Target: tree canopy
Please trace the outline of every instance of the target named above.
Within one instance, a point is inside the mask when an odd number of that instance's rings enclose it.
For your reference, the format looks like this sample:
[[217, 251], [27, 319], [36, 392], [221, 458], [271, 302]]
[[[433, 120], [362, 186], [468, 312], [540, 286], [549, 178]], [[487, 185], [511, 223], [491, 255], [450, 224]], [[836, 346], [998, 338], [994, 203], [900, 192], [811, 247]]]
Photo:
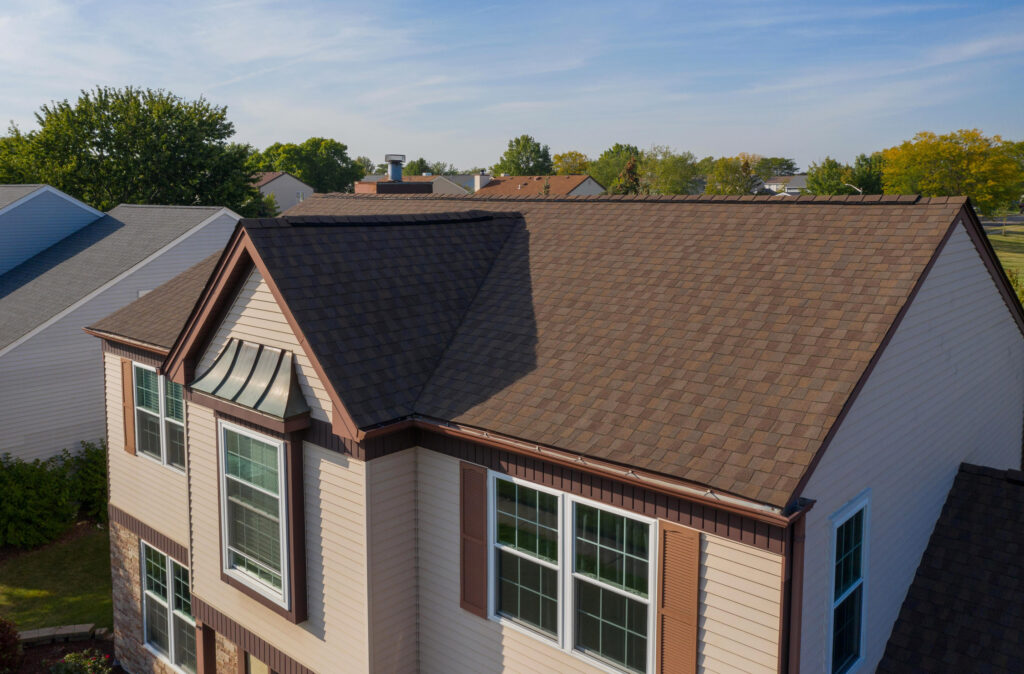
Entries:
[[506, 173], [513, 176], [524, 175], [550, 175], [553, 170], [553, 165], [549, 146], [543, 145], [526, 133], [518, 137], [509, 140], [507, 149], [498, 162], [492, 167], [492, 171], [496, 174]]
[[701, 192], [705, 169], [692, 153], [686, 152], [677, 153], [667, 146], [655, 146], [642, 153], [641, 162], [641, 172], [649, 193], [666, 195], [673, 194], [695, 194]]
[[588, 169], [589, 175], [608, 190], [618, 178], [630, 158], [640, 159], [641, 152], [635, 145], [616, 143], [603, 152], [597, 159], [590, 162]]
[[254, 153], [250, 160], [250, 166], [253, 171], [286, 171], [308, 184], [317, 192], [347, 192], [352, 190], [353, 183], [363, 177], [365, 167], [348, 156], [346, 145], [334, 139], [315, 137], [311, 137], [300, 144], [288, 143], [274, 143], [261, 152]]
[[441, 161], [433, 162], [429, 162], [422, 157], [421, 157], [406, 163], [403, 168], [404, 175], [421, 175], [425, 174], [438, 175], [454, 175], [459, 173], [458, 169], [452, 164]]
[[710, 169], [705, 187], [705, 194], [722, 195], [745, 195], [754, 193], [763, 182], [754, 171], [756, 163], [759, 158], [755, 155], [741, 154], [735, 157], [725, 157], [715, 160]]
[[189, 101], [163, 90], [100, 87], [82, 92], [76, 102], [66, 100], [43, 105], [35, 116], [39, 128], [25, 133], [12, 125], [8, 136], [0, 140], [0, 180], [7, 182], [35, 182], [49, 184], [103, 211], [120, 204], [223, 205], [243, 212], [244, 206], [261, 200], [245, 169], [249, 146], [229, 143], [235, 129], [226, 116], [226, 107], [212, 105], [203, 98]]
[[555, 174], [560, 175], [574, 175], [587, 174], [589, 165], [591, 161], [589, 157], [582, 152], [574, 151], [568, 151], [560, 154], [555, 154], [553, 158], [553, 169]]
[[1015, 157], [1015, 143], [1004, 143], [1000, 136], [985, 137], [978, 129], [964, 129], [941, 136], [931, 132], [919, 132], [913, 139], [883, 151], [883, 180], [886, 193], [909, 194], [918, 193], [924, 196], [944, 196], [967, 195], [981, 214], [989, 216], [1009, 207], [1020, 197], [1020, 185], [1024, 180], [1024, 169]]
[[760, 157], [756, 162], [754, 168], [754, 173], [764, 181], [776, 176], [790, 176], [796, 174], [798, 168], [794, 159], [781, 157]]
[[850, 167], [830, 157], [826, 156], [820, 163], [811, 163], [807, 175], [807, 192], [814, 195], [835, 195], [858, 194], [857, 190], [849, 184]]

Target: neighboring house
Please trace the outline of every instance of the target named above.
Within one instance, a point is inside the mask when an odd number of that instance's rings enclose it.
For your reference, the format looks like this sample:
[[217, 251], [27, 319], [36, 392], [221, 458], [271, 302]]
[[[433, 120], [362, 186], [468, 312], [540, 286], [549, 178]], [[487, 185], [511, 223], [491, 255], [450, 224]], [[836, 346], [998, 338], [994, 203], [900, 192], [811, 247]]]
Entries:
[[768, 190], [777, 194], [796, 195], [805, 194], [807, 174], [801, 174], [782, 176], [775, 176], [765, 181], [763, 187]]
[[497, 196], [534, 196], [547, 194], [551, 196], [588, 196], [604, 194], [606, 189], [588, 175], [515, 176], [492, 177], [484, 175], [482, 184], [473, 194], [478, 197]]
[[90, 223], [102, 217], [103, 213], [48, 185], [29, 184], [0, 185], [0, 275], [6, 272]]
[[263, 195], [270, 194], [274, 196], [279, 212], [285, 211], [306, 199], [314, 193], [313, 188], [287, 172], [274, 171], [270, 172], [257, 172], [255, 185]]
[[902, 197], [598, 197], [575, 199], [320, 195], [276, 219], [242, 220], [206, 281], [210, 262], [91, 327], [103, 340], [109, 434], [110, 508], [117, 654], [130, 671], [169, 671], [168, 661], [201, 672], [489, 672], [498, 671], [647, 672], [870, 672], [877, 666], [959, 466], [964, 460], [1002, 470], [1020, 467], [1024, 412], [1024, 315], [966, 199]]
[[[464, 195], [473, 188], [466, 188], [454, 179], [460, 176], [428, 175], [402, 175], [402, 182], [417, 183], [431, 183], [431, 193], [435, 194]], [[365, 183], [388, 182], [388, 175], [378, 175], [377, 174], [364, 176], [361, 181]]]
[[[116, 310], [170, 279], [224, 244], [239, 216], [224, 208], [121, 205], [54, 243], [0, 275], [0, 452], [26, 459], [47, 458], [66, 448], [75, 451], [81, 441], [96, 441], [106, 435], [103, 398], [96, 340], [83, 334], [81, 328]], [[64, 194], [46, 208], [54, 219], [61, 213], [50, 208], [70, 202]], [[44, 216], [38, 229], [57, 230], [58, 226]], [[93, 209], [72, 203], [70, 213], [75, 216]], [[44, 187], [43, 198], [54, 192]]]

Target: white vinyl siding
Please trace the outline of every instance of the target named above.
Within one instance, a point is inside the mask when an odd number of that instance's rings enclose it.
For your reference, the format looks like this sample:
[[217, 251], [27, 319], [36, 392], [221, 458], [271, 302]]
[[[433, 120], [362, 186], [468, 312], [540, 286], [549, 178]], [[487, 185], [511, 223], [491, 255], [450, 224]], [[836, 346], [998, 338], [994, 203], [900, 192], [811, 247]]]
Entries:
[[961, 461], [1003, 469], [1020, 467], [1024, 389], [1024, 341], [981, 258], [965, 230], [958, 226], [949, 240], [801, 495], [817, 501], [806, 520], [801, 656], [801, 671], [827, 671], [832, 577], [830, 515], [867, 488], [871, 488], [871, 519], [867, 565], [870, 570], [869, 598], [865, 605], [864, 672], [876, 667]]
[[[28, 460], [55, 455], [65, 448], [74, 451], [80, 448], [80, 441], [97, 441], [106, 435], [103, 389], [103, 356], [99, 339], [81, 330], [137, 299], [139, 290], [153, 289], [189, 268], [225, 245], [237, 220], [225, 213], [154, 259], [17, 346], [0, 356], [0, 447], [14, 456]], [[119, 403], [113, 414], [119, 424], [123, 424]], [[61, 382], [56, 390], [52, 382]]]
[[246, 341], [280, 349], [294, 353], [300, 387], [313, 417], [325, 421], [331, 421], [331, 404], [329, 395], [317, 376], [306, 353], [273, 296], [269, 287], [258, 271], [254, 270], [243, 285], [201, 359], [196, 369], [197, 378], [207, 371], [230, 338], [235, 337]]

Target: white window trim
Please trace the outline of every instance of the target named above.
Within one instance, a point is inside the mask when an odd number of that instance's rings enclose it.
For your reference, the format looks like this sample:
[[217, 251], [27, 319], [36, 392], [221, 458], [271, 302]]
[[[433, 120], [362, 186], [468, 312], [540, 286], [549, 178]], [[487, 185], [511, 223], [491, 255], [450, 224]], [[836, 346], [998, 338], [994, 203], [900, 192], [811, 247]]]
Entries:
[[[542, 642], [609, 674], [620, 674], [631, 671], [575, 648], [573, 641], [575, 630], [575, 603], [570, 600], [576, 575], [571, 563], [575, 556], [575, 511], [574, 504], [578, 503], [628, 518], [646, 524], [649, 528], [648, 560], [647, 673], [654, 674], [656, 657], [657, 581], [658, 537], [657, 520], [632, 512], [488, 469], [488, 615], [490, 620]], [[549, 567], [557, 567], [558, 579], [558, 633], [556, 638], [497, 613], [496, 551], [497, 547], [496, 496], [496, 483], [499, 478], [537, 491], [555, 495], [558, 499], [559, 527], [559, 556], [557, 565], [547, 563]], [[597, 581], [598, 586], [641, 601], [645, 598]], [[526, 555], [530, 559], [544, 565], [545, 561]]]
[[[169, 555], [140, 539], [140, 588], [142, 592], [142, 604], [141, 609], [143, 628], [143, 646], [155, 657], [180, 674], [191, 674], [172, 660], [175, 647], [173, 618], [177, 615], [185, 620], [195, 628], [196, 623], [194, 617], [186, 615], [174, 608], [173, 589], [173, 564], [177, 565], [187, 569], [185, 565], [180, 564]], [[168, 653], [164, 654], [149, 643], [146, 637], [148, 630], [148, 621], [145, 601], [155, 601], [166, 604], [168, 619]], [[167, 579], [166, 587], [168, 595], [166, 602], [161, 601], [158, 597], [153, 596], [146, 587], [146, 566], [145, 551], [147, 547], [165, 557], [165, 571]], [[189, 590], [191, 598], [191, 572], [189, 577], [190, 585]], [[199, 645], [197, 640], [196, 646], [197, 650]]]
[[832, 660], [835, 610], [839, 603], [849, 595], [853, 587], [837, 601], [835, 597], [836, 534], [839, 528], [859, 512], [864, 511], [861, 550], [861, 607], [858, 652], [858, 657], [843, 674], [852, 674], [860, 669], [865, 661], [866, 621], [869, 581], [870, 501], [871, 492], [870, 487], [859, 494], [830, 516], [830, 550], [827, 646], [826, 655], [828, 663], [826, 672], [831, 673], [833, 668]]
[[[262, 434], [223, 420], [218, 420], [218, 447], [220, 494], [221, 540], [221, 565], [223, 572], [286, 610], [290, 610], [290, 572], [288, 554], [287, 484], [285, 453], [285, 444], [283, 440]], [[279, 484], [277, 497], [279, 505], [281, 575], [282, 587], [280, 592], [246, 573], [237, 570], [229, 565], [228, 537], [225, 431], [228, 430], [277, 447]]]
[[[181, 426], [183, 435], [187, 443], [187, 432], [184, 413], [182, 421], [166, 417], [166, 377], [159, 374], [155, 367], [132, 361], [132, 390], [133, 420], [136, 454], [156, 463], [182, 473], [186, 472], [185, 466], [179, 467], [168, 462], [166, 423], [169, 422]], [[138, 422], [138, 413], [140, 409], [135, 396], [137, 390], [136, 377], [136, 368], [154, 372], [157, 376], [160, 441], [161, 456], [159, 460], [150, 454], [139, 449], [140, 426]], [[144, 413], [153, 414], [150, 410], [142, 409]], [[187, 466], [187, 450], [184, 458]]]

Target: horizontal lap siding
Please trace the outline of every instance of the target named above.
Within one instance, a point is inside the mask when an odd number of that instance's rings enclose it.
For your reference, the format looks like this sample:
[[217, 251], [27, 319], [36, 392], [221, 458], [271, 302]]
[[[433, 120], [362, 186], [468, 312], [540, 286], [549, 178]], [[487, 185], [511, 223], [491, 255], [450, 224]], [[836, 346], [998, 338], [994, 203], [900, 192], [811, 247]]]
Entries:
[[48, 192], [41, 192], [14, 208], [0, 215], [0, 275], [60, 241], [100, 217], [95, 213], [61, 196]]
[[130, 454], [124, 450], [124, 430], [121, 373], [121, 359], [114, 354], [104, 353], [103, 360], [105, 373], [106, 403], [110, 433], [109, 442], [109, 461], [110, 503], [180, 544], [187, 545], [189, 540], [188, 492], [185, 474], [141, 455]]
[[827, 666], [829, 612], [831, 527], [829, 517], [866, 488], [870, 487], [870, 553], [866, 593], [866, 671], [875, 668], [961, 461], [1001, 468], [1018, 468], [1021, 461], [1021, 411], [1024, 407], [1024, 342], [993, 281], [963, 227], [957, 227], [805, 489], [803, 496], [818, 501], [807, 517], [802, 651], [801, 660], [803, 671], [823, 671]]
[[713, 535], [703, 534], [701, 538], [699, 643], [698, 648], [698, 662], [703, 672], [744, 672], [759, 673], [776, 671], [778, 655], [782, 560], [781, 556]]
[[331, 405], [329, 395], [315, 372], [310, 361], [260, 273], [254, 270], [247, 279], [228, 311], [196, 369], [197, 377], [205, 372], [212, 364], [229, 339], [234, 337], [247, 341], [289, 351], [295, 354], [299, 383], [313, 417], [325, 421], [331, 421]]
[[418, 615], [416, 538], [416, 450], [411, 449], [374, 460], [367, 464], [369, 573], [370, 628], [372, 667], [374, 672], [414, 672], [418, 665]]
[[216, 424], [213, 411], [189, 402], [188, 410], [193, 526], [193, 587], [198, 597], [300, 663], [318, 672], [338, 671], [339, 658], [343, 658], [346, 672], [369, 670], [367, 590], [365, 464], [305, 442], [304, 447], [304, 473], [308, 619], [298, 626], [223, 582], [220, 577], [220, 552]]

